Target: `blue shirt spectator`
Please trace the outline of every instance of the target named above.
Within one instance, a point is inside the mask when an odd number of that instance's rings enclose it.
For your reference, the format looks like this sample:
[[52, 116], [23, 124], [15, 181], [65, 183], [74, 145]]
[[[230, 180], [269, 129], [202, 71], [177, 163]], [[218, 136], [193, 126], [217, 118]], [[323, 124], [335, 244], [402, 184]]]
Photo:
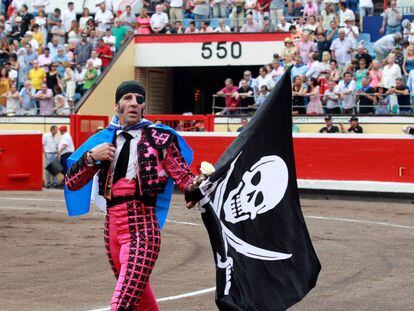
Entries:
[[296, 56], [294, 66], [292, 67], [291, 74], [291, 75], [292, 82], [295, 76], [300, 76], [304, 75], [308, 71], [308, 67], [304, 64], [301, 57], [300, 56]]
[[53, 64], [54, 62], [57, 66], [57, 70], [62, 78], [64, 74], [64, 63], [69, 61], [68, 56], [63, 54], [63, 48], [59, 47], [61, 48], [58, 48], [58, 53], [57, 55], [53, 57]]

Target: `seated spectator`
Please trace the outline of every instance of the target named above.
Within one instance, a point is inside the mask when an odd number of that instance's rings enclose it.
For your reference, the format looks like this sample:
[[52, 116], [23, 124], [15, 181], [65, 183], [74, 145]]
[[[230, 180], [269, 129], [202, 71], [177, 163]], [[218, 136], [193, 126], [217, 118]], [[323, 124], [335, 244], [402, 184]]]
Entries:
[[36, 41], [33, 37], [33, 32], [31, 31], [27, 31], [25, 35], [25, 42], [30, 44], [34, 52], [38, 53], [39, 49], [39, 45], [38, 41]]
[[229, 78], [225, 80], [225, 87], [216, 93], [219, 96], [225, 97], [225, 101], [226, 107], [220, 114], [234, 114], [239, 112], [237, 108], [239, 107], [239, 102], [236, 97], [237, 97], [237, 87], [233, 85], [233, 80]]
[[[127, 29], [128, 32], [134, 32], [135, 29], [137, 25], [137, 21], [134, 14], [132, 14], [132, 10], [131, 5], [127, 5], [125, 8], [125, 10], [121, 15], [119, 18], [123, 24]], [[147, 29], [149, 29], [149, 22], [146, 24], [148, 25]], [[147, 16], [148, 17], [148, 21], [149, 21], [149, 17]]]
[[411, 104], [414, 105], [414, 69], [412, 69], [409, 73], [408, 79], [407, 81], [407, 85], [410, 91], [411, 97]]
[[362, 80], [364, 77], [368, 77], [368, 71], [365, 59], [360, 59], [359, 62], [359, 68], [360, 69], [356, 70], [355, 76], [356, 84], [356, 89], [359, 90], [361, 89], [362, 84]]
[[224, 19], [219, 19], [218, 21], [218, 25], [214, 30], [214, 32], [219, 33], [227, 32], [231, 32], [231, 31], [230, 27], [226, 25]]
[[261, 32], [275, 32], [275, 28], [273, 24], [271, 24], [270, 18], [266, 16], [265, 16], [263, 20], [263, 25], [261, 29]]
[[240, 132], [239, 133], [243, 131], [247, 125], [248, 123], [248, 122], [247, 118], [242, 118], [241, 121], [241, 125], [237, 130], [236, 132]]
[[154, 33], [165, 33], [167, 24], [169, 22], [167, 14], [163, 12], [163, 6], [161, 5], [157, 5], [156, 8], [156, 12], [151, 16], [150, 23], [151, 28]]
[[359, 31], [357, 26], [353, 25], [354, 24], [354, 20], [348, 18], [345, 20], [346, 26], [344, 27], [345, 31], [345, 37], [352, 42], [354, 48], [356, 47], [358, 38], [359, 36]]
[[362, 114], [370, 114], [374, 113], [374, 105], [375, 101], [374, 90], [369, 84], [369, 78], [367, 77], [363, 77], [361, 81], [361, 85], [360, 86], [356, 88], [357, 92], [357, 96], [356, 99], [357, 103], [359, 100], [359, 113]]
[[88, 7], [84, 7], [83, 10], [81, 18], [80, 16], [79, 24], [79, 28], [81, 32], [85, 32], [87, 29], [87, 24], [89, 20], [93, 20], [93, 18], [90, 14], [89, 8]]
[[254, 105], [255, 103], [253, 87], [248, 86], [247, 80], [243, 78], [240, 82], [240, 87], [237, 89], [237, 93], [236, 98], [240, 103], [240, 107], [244, 108], [241, 113], [246, 113], [250, 111], [247, 108]]
[[370, 86], [375, 90], [373, 91], [377, 91], [379, 85], [381, 80], [382, 80], [382, 72], [380, 68], [380, 64], [378, 60], [376, 60], [376, 59], [372, 61], [371, 67], [368, 74], [370, 79]]
[[324, 112], [320, 98], [320, 93], [317, 79], [315, 78], [310, 78], [309, 81], [309, 85], [307, 93], [307, 96], [309, 96], [309, 102], [306, 108], [306, 114], [308, 115], [323, 114]]
[[62, 26], [62, 22], [59, 18], [57, 21], [56, 19], [56, 25], [53, 26], [51, 32], [52, 35], [57, 38], [58, 44], [62, 46], [65, 42], [66, 31], [63, 25]]
[[354, 59], [355, 59], [359, 61], [360, 59], [364, 59], [366, 63], [366, 67], [368, 68], [371, 64], [372, 62], [372, 58], [367, 52], [363, 45], [364, 44], [359, 44], [357, 48], [357, 54], [355, 54]]
[[61, 77], [58, 71], [57, 72], [57, 68], [56, 64], [52, 63], [51, 64], [49, 67], [49, 71], [46, 74], [46, 83], [48, 88], [52, 90], [55, 95], [56, 86], [57, 87], [61, 82]]
[[326, 113], [331, 114], [341, 114], [341, 110], [340, 106], [339, 97], [335, 88], [336, 86], [335, 82], [333, 80], [329, 80], [328, 84], [329, 88], [325, 91], [322, 99], [325, 106]]
[[98, 76], [101, 74], [102, 62], [101, 58], [99, 58], [96, 50], [93, 50], [91, 54], [91, 58], [89, 59], [93, 62], [93, 66], [96, 71]]
[[76, 87], [75, 77], [70, 63], [68, 62], [64, 64], [65, 70], [63, 77], [63, 81], [65, 86], [65, 90], [66, 98], [68, 102], [70, 108], [73, 110], [74, 106], [74, 99]]
[[92, 86], [96, 83], [98, 74], [97, 73], [96, 69], [94, 68], [93, 63], [91, 60], [88, 60], [87, 63], [87, 68], [84, 77], [84, 85], [83, 83], [84, 92], [88, 91]]
[[315, 16], [310, 16], [307, 20], [306, 24], [302, 27], [302, 31], [304, 32], [308, 32], [310, 36], [310, 39], [313, 40], [314, 38], [313, 34], [314, 35], [317, 29], [318, 25], [317, 21]]
[[410, 100], [410, 92], [409, 88], [405, 85], [403, 79], [400, 77], [398, 77], [395, 82], [396, 83], [394, 88], [390, 88], [387, 92], [389, 94], [394, 94], [396, 95], [398, 100], [399, 112], [402, 114], [411, 114], [412, 112]]
[[96, 50], [97, 53], [99, 58], [102, 60], [102, 71], [103, 71], [109, 66], [111, 61], [112, 61], [112, 53], [109, 46], [106, 44], [102, 38], [98, 39], [98, 47]]
[[282, 60], [286, 63], [284, 64], [289, 64], [294, 62], [294, 59], [296, 55], [296, 49], [291, 38], [285, 38], [284, 41], [284, 46], [281, 54]]
[[210, 27], [210, 23], [207, 21], [202, 21], [200, 24], [200, 31], [198, 32], [203, 33], [210, 33], [214, 32], [214, 31], [212, 27]]
[[74, 74], [76, 85], [76, 93], [78, 93], [82, 96], [84, 91], [83, 86], [84, 82], [84, 78], [86, 71], [86, 70], [82, 65], [81, 63], [76, 63], [75, 69], [74, 70]]
[[380, 84], [385, 88], [388, 89], [392, 87], [395, 87], [396, 83], [396, 79], [402, 77], [401, 70], [400, 66], [399, 66], [395, 63], [395, 59], [394, 55], [391, 54], [387, 56], [386, 60], [387, 64], [383, 67], [382, 72], [382, 76]]
[[50, 52], [50, 57], [51, 55], [52, 59], [58, 54], [58, 49], [63, 47], [64, 46], [59, 44], [59, 40], [57, 36], [53, 36], [51, 40], [52, 41], [48, 43], [47, 46], [48, 47]]
[[255, 105], [249, 107], [251, 107], [251, 108], [255, 107], [260, 108], [265, 102], [267, 98], [270, 93], [268, 88], [266, 85], [262, 85], [259, 90], [258, 93], [258, 95], [255, 102]]
[[401, 25], [403, 29], [403, 36], [409, 43], [414, 41], [414, 22], [410, 22], [410, 20], [406, 19], [402, 21]]
[[180, 21], [176, 21], [174, 24], [174, 26], [170, 29], [169, 33], [174, 34], [182, 34], [186, 31], [185, 30], [181, 22]]
[[330, 29], [327, 30], [326, 35], [326, 39], [328, 42], [332, 42], [336, 39], [339, 38], [339, 29], [338, 24], [335, 19], [330, 22]]
[[337, 126], [333, 125], [332, 118], [329, 114], [328, 116], [325, 116], [325, 127], [322, 127], [319, 131], [319, 133], [339, 133], [339, 129]]
[[199, 33], [199, 31], [196, 27], [195, 25], [196, 25], [195, 21], [190, 21], [189, 26], [185, 31], [185, 34], [198, 33]]
[[46, 77], [46, 73], [43, 69], [39, 67], [39, 62], [36, 60], [34, 60], [33, 63], [33, 68], [29, 71], [28, 76], [29, 80], [31, 81], [32, 87], [36, 90], [40, 90], [42, 84]]
[[[280, 21], [276, 26], [277, 31], [282, 32], [288, 32], [292, 29], [289, 28], [293, 25], [291, 23], [287, 22], [285, 17], [283, 16], [281, 16], [280, 19]], [[297, 30], [296, 26], [294, 29]]]
[[300, 76], [305, 75], [308, 69], [308, 67], [303, 63], [302, 58], [302, 57], [298, 55], [298, 56], [295, 57], [295, 63], [291, 70], [291, 73], [292, 81], [294, 77], [297, 76], [302, 77]]
[[353, 44], [349, 39], [345, 38], [345, 28], [344, 30], [343, 28], [339, 30], [339, 37], [332, 42], [330, 49], [332, 54], [332, 58], [336, 60], [338, 64], [341, 68], [345, 67], [346, 64], [351, 62], [352, 60]]
[[82, 66], [86, 65], [86, 61], [91, 57], [92, 47], [92, 46], [87, 40], [87, 34], [85, 31], [81, 36], [81, 40], [76, 46], [74, 52], [74, 58], [75, 62], [78, 62], [82, 64]]
[[274, 85], [273, 80], [269, 74], [267, 69], [265, 66], [261, 66], [259, 70], [259, 75], [256, 79], [256, 85], [255, 85], [257, 89], [256, 91], [258, 92], [264, 84], [266, 86], [268, 90], [271, 90], [272, 89]]
[[24, 81], [24, 86], [19, 92], [21, 104], [21, 114], [24, 115], [36, 115], [37, 113], [36, 102], [34, 97], [36, 93], [37, 92], [33, 89], [29, 80]]
[[49, 69], [49, 67], [53, 60], [52, 56], [50, 54], [50, 50], [47, 46], [44, 50], [44, 53], [38, 56], [39, 67], [43, 69], [45, 73], [47, 73]]
[[39, 114], [42, 115], [51, 115], [53, 111], [53, 94], [52, 90], [48, 88], [46, 83], [42, 83], [41, 86], [40, 90], [36, 93], [34, 97], [39, 103]]
[[259, 26], [257, 22], [253, 20], [253, 16], [250, 14], [248, 14], [246, 18], [246, 22], [241, 29], [240, 32], [259, 32], [260, 30]]
[[273, 62], [273, 69], [270, 73], [270, 75], [273, 81], [273, 85], [277, 85], [276, 84], [280, 79], [285, 72], [285, 70], [283, 66], [281, 66], [280, 61], [279, 59], [274, 59]]
[[5, 94], [7, 100], [6, 101], [6, 113], [8, 116], [15, 115], [19, 115], [21, 112], [20, 102], [21, 100], [20, 96], [15, 84], [14, 83], [11, 87], [10, 91]]
[[307, 91], [302, 81], [301, 76], [297, 75], [293, 77], [292, 94], [292, 112], [295, 114], [305, 114], [306, 111], [305, 106], [305, 99], [306, 91]]
[[[404, 56], [402, 68], [404, 74], [408, 79], [409, 73], [413, 68], [414, 70], [414, 44], [410, 44], [407, 48], [406, 50], [406, 54]], [[414, 27], [413, 30], [414, 32]]]
[[395, 0], [391, 0], [390, 3], [390, 7], [386, 9], [383, 15], [383, 20], [381, 29], [379, 31], [382, 35], [385, 32], [386, 35], [393, 34], [399, 32], [400, 32], [401, 28], [400, 24], [402, 20], [402, 14], [401, 9], [397, 8], [397, 1]]
[[350, 72], [346, 72], [343, 74], [343, 78], [338, 84], [336, 90], [337, 95], [339, 95], [342, 111], [345, 114], [350, 114], [354, 113], [354, 109], [355, 103], [354, 96], [353, 92], [355, 91], [355, 82], [356, 81], [352, 80], [352, 76]]
[[376, 59], [380, 62], [382, 62], [386, 57], [402, 39], [402, 36], [400, 32], [396, 32], [398, 33], [390, 34], [386, 35], [380, 38], [374, 43], [372, 47], [374, 52], [376, 53]]
[[316, 52], [311, 54], [310, 61], [311, 61], [308, 65], [309, 68], [305, 75], [309, 78], [312, 77], [317, 79], [319, 76], [320, 72], [320, 68], [321, 64], [319, 61], [319, 54]]
[[79, 42], [81, 39], [81, 32], [79, 28], [78, 24], [76, 20], [72, 20], [71, 23], [70, 28], [67, 34], [68, 40], [67, 39], [68, 44], [72, 47], [76, 47], [76, 46]]
[[54, 105], [53, 110], [54, 114], [61, 116], [66, 116], [70, 114], [70, 108], [67, 99], [61, 94], [59, 94], [54, 97]]
[[99, 0], [97, 4], [99, 7], [95, 15], [94, 20], [97, 25], [97, 29], [96, 30], [98, 31], [99, 35], [103, 35], [105, 32], [105, 30], [111, 27], [113, 22], [113, 17], [114, 19], [113, 13], [109, 10], [107, 9], [105, 0]]
[[112, 30], [112, 34], [115, 38], [115, 51], [116, 51], [125, 43], [129, 36], [128, 36], [130, 32], [128, 30], [122, 23], [121, 19], [117, 18], [115, 20], [115, 26]]
[[303, 62], [306, 66], [309, 62], [309, 58], [311, 54], [318, 51], [316, 44], [311, 40], [309, 38], [309, 34], [308, 32], [304, 32], [302, 38], [302, 39], [297, 45], [297, 54], [301, 56]]
[[359, 121], [357, 117], [353, 116], [350, 119], [350, 126], [346, 131], [343, 124], [341, 122], [340, 124], [342, 134], [347, 132], [350, 133], [357, 133], [362, 134], [363, 132], [363, 128], [359, 125]]
[[68, 57], [64, 54], [64, 52], [63, 47], [59, 47], [58, 50], [57, 54], [53, 59], [53, 63], [56, 64], [58, 73], [62, 77], [64, 73], [64, 69], [63, 65], [64, 63], [69, 61]]
[[355, 15], [353, 11], [348, 8], [347, 9], [347, 4], [344, 2], [340, 2], [339, 5], [339, 26], [342, 27], [346, 27], [346, 19], [355, 20]]
[[38, 46], [37, 51], [39, 54], [42, 53], [45, 40], [47, 39], [43, 37], [43, 33], [40, 31], [40, 27], [38, 24], [34, 24], [31, 29], [32, 33], [32, 40], [36, 41], [37, 45]]
[[109, 46], [111, 52], [114, 54], [116, 50], [115, 45], [116, 38], [112, 34], [111, 28], [107, 28], [103, 37], [102, 38], [105, 44]]

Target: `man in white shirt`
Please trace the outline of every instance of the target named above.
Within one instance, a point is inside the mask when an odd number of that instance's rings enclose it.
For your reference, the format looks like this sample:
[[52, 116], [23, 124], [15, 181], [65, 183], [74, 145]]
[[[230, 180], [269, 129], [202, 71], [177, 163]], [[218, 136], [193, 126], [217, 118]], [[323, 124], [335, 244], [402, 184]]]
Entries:
[[100, 1], [102, 2], [98, 5], [100, 9], [96, 11], [95, 17], [94, 19], [97, 24], [97, 30], [99, 31], [100, 35], [103, 35], [107, 28], [111, 28], [113, 21], [113, 13], [106, 8], [106, 4], [105, 1]]
[[74, 7], [74, 3], [72, 2], [68, 2], [68, 6], [67, 10], [64, 11], [62, 15], [62, 24], [66, 32], [67, 32], [70, 30], [72, 21], [75, 20], [76, 22], [76, 13]]
[[112, 35], [112, 31], [111, 28], [107, 28], [105, 34], [102, 39], [103, 39], [105, 44], [107, 44], [110, 48], [110, 50], [114, 53], [116, 52], [115, 43], [116, 39], [115, 36]]
[[[311, 58], [312, 62], [310, 63], [310, 67], [306, 74], [305, 74], [307, 78], [314, 78], [318, 79], [320, 72], [320, 67], [321, 63], [319, 61], [319, 55], [316, 51], [314, 54], [313, 52]], [[308, 65], [309, 67], [309, 64]]]
[[353, 114], [354, 112], [355, 102], [355, 98], [354, 93], [356, 85], [355, 81], [352, 78], [352, 74], [349, 72], [345, 72], [343, 76], [343, 78], [338, 84], [335, 89], [335, 93], [339, 96], [341, 103], [342, 108], [342, 112], [345, 114]]
[[259, 75], [256, 79], [256, 92], [254, 93], [258, 93], [258, 92], [264, 84], [265, 85], [269, 91], [273, 88], [274, 84], [273, 80], [269, 74], [268, 76], [268, 72], [266, 67], [264, 66], [259, 69]]
[[348, 9], [345, 2], [340, 2], [339, 7], [339, 26], [342, 27], [346, 27], [346, 23], [344, 22], [348, 19], [353, 20], [355, 20], [355, 15], [352, 10]]
[[354, 48], [357, 46], [357, 42], [359, 35], [359, 31], [357, 26], [353, 25], [354, 21], [348, 18], [345, 22], [346, 22], [345, 33], [345, 38], [349, 39], [352, 43]]
[[67, 131], [67, 127], [65, 126], [61, 126], [58, 128], [61, 135], [61, 138], [58, 145], [58, 157], [64, 169], [62, 173], [66, 175], [67, 168], [66, 161], [67, 159], [74, 151], [75, 150], [73, 141], [71, 136]]
[[409, 43], [414, 42], [414, 22], [410, 22], [410, 20], [406, 19], [402, 22], [404, 40], [406, 38]]
[[98, 77], [101, 73], [102, 62], [101, 58], [99, 58], [97, 53], [96, 50], [92, 50], [91, 54], [91, 58], [87, 61], [92, 61], [94, 69], [97, 71]]
[[158, 33], [165, 33], [166, 29], [167, 28], [165, 28], [169, 21], [168, 19], [168, 15], [167, 14], [163, 12], [163, 8], [162, 5], [157, 5], [156, 8], [156, 13], [155, 13], [151, 16], [150, 23], [151, 28], [153, 32]]
[[395, 47], [396, 44], [402, 40], [402, 34], [399, 32], [396, 33], [383, 36], [379, 39], [373, 44], [373, 50], [376, 54], [376, 59], [381, 62]]
[[291, 25], [291, 23], [287, 22], [285, 17], [283, 16], [281, 16], [280, 19], [280, 23], [278, 23], [276, 28], [280, 31], [285, 32], [289, 32], [289, 29]]
[[348, 62], [349, 64], [352, 60], [353, 45], [351, 41], [349, 39], [345, 38], [345, 29], [341, 28], [338, 32], [339, 33], [339, 37], [333, 41], [330, 48], [331, 52], [332, 58], [337, 60], [338, 64], [340, 67], [344, 67]]
[[128, 5], [125, 7], [125, 11], [121, 14], [120, 19], [129, 32], [133, 32], [135, 30], [136, 26], [136, 19], [135, 15], [132, 14], [132, 9], [130, 5]]
[[[46, 167], [56, 159], [58, 147], [58, 140], [57, 135], [58, 129], [56, 125], [52, 125], [50, 128], [50, 133], [44, 134], [43, 137], [43, 150], [45, 157], [45, 161], [44, 165]], [[53, 176], [48, 170], [45, 170], [45, 176], [46, 180], [45, 185], [46, 188], [57, 187], [58, 185], [57, 175]], [[51, 182], [52, 179], [52, 184]]]
[[231, 31], [230, 27], [226, 25], [224, 19], [219, 19], [218, 21], [218, 25], [214, 30], [214, 32], [218, 33], [231, 32]]

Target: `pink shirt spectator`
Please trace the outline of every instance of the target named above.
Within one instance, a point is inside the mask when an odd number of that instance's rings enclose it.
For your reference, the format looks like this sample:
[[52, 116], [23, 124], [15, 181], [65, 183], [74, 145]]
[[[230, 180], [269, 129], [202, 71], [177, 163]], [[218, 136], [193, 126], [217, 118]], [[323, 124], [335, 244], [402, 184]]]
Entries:
[[299, 54], [302, 58], [302, 60], [304, 64], [308, 64], [309, 60], [310, 53], [315, 52], [317, 52], [317, 47], [315, 43], [311, 41], [303, 42], [305, 41], [300, 41], [297, 45], [297, 49], [299, 53]]
[[370, 81], [371, 79], [370, 86], [373, 88], [377, 88], [379, 85], [382, 78], [382, 71], [380, 70], [370, 70], [369, 73]]
[[311, 4], [307, 3], [304, 7], [304, 16], [308, 17], [311, 16], [317, 16], [317, 7], [312, 2]]
[[238, 88], [236, 86], [232, 86], [231, 88], [224, 87], [224, 88], [220, 90], [220, 91], [224, 93], [225, 97], [226, 107], [229, 108], [234, 108], [239, 107], [239, 101], [234, 97], [232, 97], [232, 94], [236, 92], [237, 92]]
[[40, 67], [47, 73], [49, 70], [49, 65], [52, 63], [53, 57], [52, 58], [50, 54], [49, 57], [46, 57], [45, 54], [42, 54], [38, 56], [39, 67]]

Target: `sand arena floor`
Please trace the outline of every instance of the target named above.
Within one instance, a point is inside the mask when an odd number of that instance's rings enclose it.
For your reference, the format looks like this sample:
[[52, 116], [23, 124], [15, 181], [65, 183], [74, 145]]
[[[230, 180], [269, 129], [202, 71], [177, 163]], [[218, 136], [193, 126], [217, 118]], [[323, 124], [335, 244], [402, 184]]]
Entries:
[[[105, 310], [109, 303], [115, 283], [103, 246], [103, 227], [104, 215], [97, 210], [82, 218], [69, 218], [66, 214], [61, 190], [46, 190], [42, 192], [0, 192], [0, 310], [83, 310]], [[414, 206], [412, 202], [396, 203], [307, 198], [302, 200], [302, 206], [313, 242], [322, 264], [322, 270], [317, 286], [305, 299], [290, 310], [414, 310]], [[207, 235], [196, 210], [189, 211], [184, 207], [182, 195], [174, 195], [169, 221], [162, 233], [162, 249], [152, 279], [152, 285], [160, 302], [160, 310], [216, 310], [214, 302], [214, 264]]]

